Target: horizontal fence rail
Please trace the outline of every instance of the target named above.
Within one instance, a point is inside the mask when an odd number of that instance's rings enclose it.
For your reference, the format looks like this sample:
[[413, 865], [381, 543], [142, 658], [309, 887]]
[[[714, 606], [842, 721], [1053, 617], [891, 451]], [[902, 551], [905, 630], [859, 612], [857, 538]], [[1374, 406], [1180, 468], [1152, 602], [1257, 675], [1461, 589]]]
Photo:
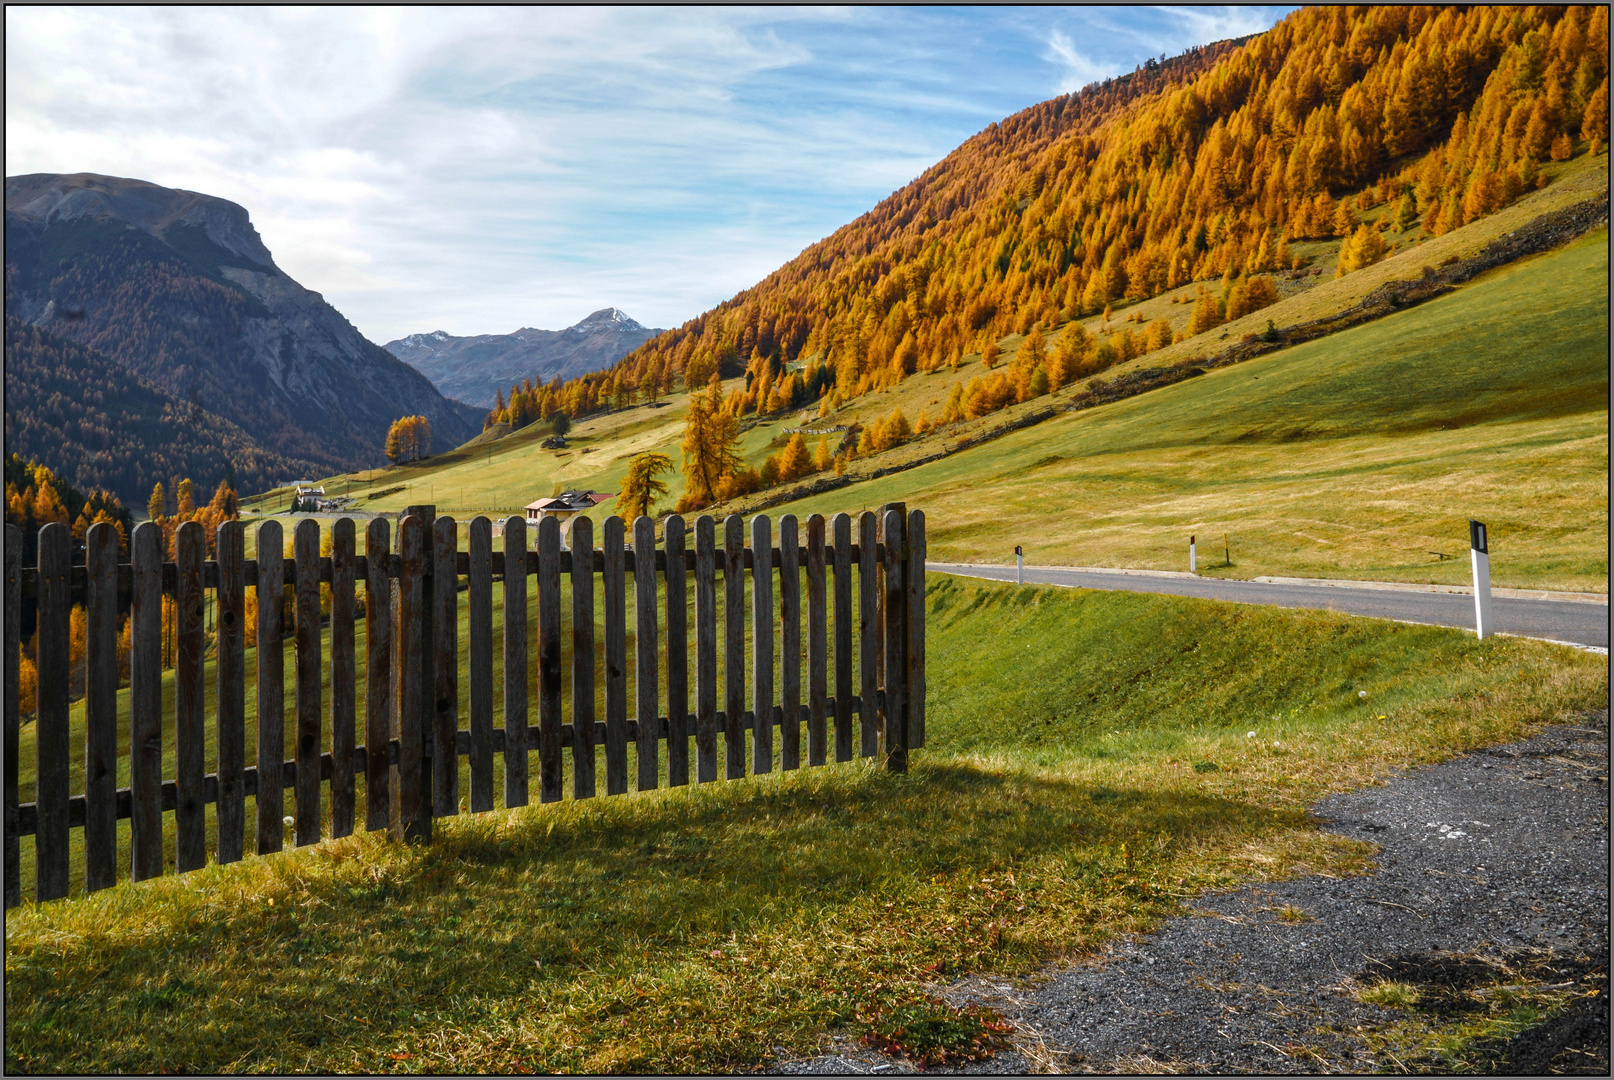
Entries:
[[[227, 864], [244, 856], [251, 798], [258, 854], [280, 851], [288, 826], [295, 846], [377, 829], [403, 840], [429, 839], [434, 818], [495, 809], [495, 761], [503, 763], [502, 806], [561, 800], [568, 765], [573, 799], [638, 790], [716, 781], [720, 758], [725, 779], [866, 757], [882, 757], [897, 772], [924, 741], [924, 514], [893, 503], [876, 512], [778, 519], [737, 517], [660, 522], [606, 518], [596, 547], [592, 522], [576, 518], [564, 549], [557, 520], [510, 517], [498, 527], [481, 515], [462, 526], [428, 506], [409, 507], [395, 529], [376, 518], [360, 538], [350, 518], [335, 522], [325, 555], [317, 522], [299, 522], [287, 558], [278, 521], [258, 526], [259, 560], [245, 560], [242, 524], [221, 524], [211, 560], [200, 524], [181, 524], [166, 563], [161, 530], [150, 522], [135, 527], [124, 564], [113, 525], [91, 525], [78, 564], [66, 526], [51, 523], [39, 531], [37, 567], [20, 567], [21, 531], [8, 525], [5, 536], [5, 906], [21, 903], [21, 837], [33, 837], [35, 900], [59, 899], [71, 888], [74, 830], [80, 831], [84, 891], [205, 866], [212, 809], [212, 859]], [[36, 681], [34, 801], [19, 803], [19, 678], [24, 607], [34, 612]], [[83, 605], [82, 730], [72, 728], [70, 628], [73, 605]], [[256, 744], [248, 765], [247, 658], [255, 655]], [[128, 613], [128, 694], [119, 695], [118, 620]], [[503, 726], [495, 729], [494, 655], [501, 657]], [[171, 776], [164, 777], [164, 732], [172, 734]], [[82, 769], [70, 762], [75, 735], [83, 745]], [[494, 584], [504, 613], [495, 639]], [[215, 737], [211, 772], [206, 751], [209, 725]], [[117, 786], [121, 749], [129, 786]]]

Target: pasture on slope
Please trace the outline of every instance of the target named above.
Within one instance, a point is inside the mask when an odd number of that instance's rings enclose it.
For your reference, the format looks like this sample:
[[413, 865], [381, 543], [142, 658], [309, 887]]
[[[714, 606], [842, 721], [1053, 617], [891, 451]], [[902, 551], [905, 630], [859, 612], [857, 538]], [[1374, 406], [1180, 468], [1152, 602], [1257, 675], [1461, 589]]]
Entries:
[[1201, 889], [1302, 872], [1359, 873], [1371, 866], [1369, 845], [1321, 834], [1304, 809], [1322, 794], [1366, 784], [1386, 772], [1500, 741], [1607, 702], [1607, 669], [1600, 659], [1543, 643], [1310, 612], [1272, 610], [1171, 597], [1028, 588], [937, 577], [929, 588], [929, 745], [903, 777], [865, 761], [717, 784], [440, 820], [435, 842], [415, 848], [364, 835], [13, 911], [6, 917], [6, 1066], [9, 1071], [156, 1072], [727, 1071], [813, 1051], [827, 1028], [861, 1029], [868, 1011], [938, 981], [973, 972], [1015, 973], [1157, 925]]
[[[1004, 562], [1020, 544], [1031, 562], [1184, 570], [1188, 535], [1232, 540], [1232, 569], [1199, 563], [1205, 573], [1363, 578], [1461, 583], [1467, 580], [1466, 519], [1490, 523], [1495, 586], [1607, 592], [1608, 365], [1607, 227], [1561, 249], [1491, 271], [1451, 295], [1358, 327], [1107, 406], [1063, 416], [915, 469], [775, 508], [777, 513], [818, 513], [853, 496], [859, 505], [904, 498], [930, 512], [930, 551], [935, 560]], [[1457, 557], [1435, 562], [1434, 550]]]
[[[1064, 417], [921, 469], [782, 507], [778, 511], [875, 505], [920, 483], [950, 519], [933, 521], [932, 551], [938, 559], [1002, 562], [1019, 543], [1039, 562], [1183, 570], [1185, 537], [1192, 533], [1235, 537], [1233, 567], [1201, 569], [1243, 578], [1266, 574], [1456, 583], [1467, 580], [1460, 539], [1466, 517], [1491, 514], [1503, 523], [1493, 572], [1497, 586], [1606, 591], [1606, 505], [1595, 493], [1607, 484], [1607, 263], [1591, 261], [1586, 239], [1564, 263], [1529, 260], [1470, 281], [1460, 294], [1352, 331], [1084, 414], [1082, 434], [1067, 450], [1019, 453], [1050, 438], [1068, 443], [1073, 418]], [[540, 451], [544, 425], [473, 443], [413, 465], [326, 481], [327, 491], [360, 493], [359, 509], [393, 513], [421, 501], [463, 520], [478, 512], [499, 518], [561, 487], [616, 491], [632, 455], [653, 450], [678, 460], [686, 396], [680, 392], [658, 408], [642, 406], [586, 418], [574, 427], [568, 451]], [[1544, 167], [1551, 183], [1502, 211], [1432, 239], [1415, 230], [1388, 260], [1336, 280], [1326, 276], [1262, 311], [1129, 362], [1089, 382], [1214, 353], [1273, 319], [1285, 326], [1338, 312], [1386, 281], [1416, 277], [1420, 266], [1472, 255], [1504, 233], [1607, 188], [1607, 157], [1602, 153]], [[868, 423], [900, 406], [912, 423], [925, 408], [934, 419], [952, 387], [983, 372], [973, 353], [959, 369], [912, 375], [893, 389], [855, 399], [821, 422], [816, 409], [742, 422], [741, 453], [755, 467], [792, 426]], [[1069, 390], [937, 431], [893, 450], [851, 463], [853, 478], [916, 459], [1015, 418], [1069, 400]], [[1304, 423], [1290, 423], [1261, 373], [1292, 355], [1308, 358], [1304, 371], [1330, 389], [1312, 395]], [[1116, 330], [1122, 313], [1187, 323], [1194, 285], [1130, 306], [1117, 305]], [[1514, 374], [1519, 393], [1486, 381], [1480, 366], [1455, 379], [1447, 369], [1467, 356]], [[1198, 395], [1212, 392], [1219, 425], [1196, 436]], [[1477, 388], [1496, 405], [1483, 426], [1459, 398]], [[1339, 241], [1294, 245], [1328, 272]], [[1385, 347], [1408, 354], [1389, 369], [1364, 352]], [[776, 489], [712, 509], [747, 513]], [[285, 502], [273, 494], [245, 502], [259, 511]], [[1228, 418], [1245, 412], [1253, 422], [1235, 431]], [[1010, 334], [999, 346], [1011, 356], [1022, 338]], [[607, 501], [590, 515], [600, 520], [615, 508]], [[1355, 430], [1344, 418], [1372, 414]], [[665, 476], [675, 498], [682, 482]], [[1459, 557], [1437, 562], [1434, 550]]]

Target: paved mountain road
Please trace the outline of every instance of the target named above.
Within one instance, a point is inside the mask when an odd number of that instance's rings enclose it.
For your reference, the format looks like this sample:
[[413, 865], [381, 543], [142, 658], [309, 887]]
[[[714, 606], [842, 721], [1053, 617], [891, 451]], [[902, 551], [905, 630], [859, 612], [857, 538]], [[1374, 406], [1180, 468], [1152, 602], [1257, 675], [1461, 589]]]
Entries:
[[[1161, 572], [1132, 572], [1026, 566], [1025, 583], [1101, 589], [1160, 593], [1246, 603], [1340, 611], [1357, 615], [1473, 629], [1475, 613], [1471, 594], [1421, 591], [1417, 586], [1397, 588], [1228, 580]], [[1606, 650], [1609, 644], [1609, 609], [1606, 603], [1492, 595], [1493, 614], [1497, 632], [1569, 643]], [[927, 562], [927, 571], [1014, 582], [1015, 567]]]

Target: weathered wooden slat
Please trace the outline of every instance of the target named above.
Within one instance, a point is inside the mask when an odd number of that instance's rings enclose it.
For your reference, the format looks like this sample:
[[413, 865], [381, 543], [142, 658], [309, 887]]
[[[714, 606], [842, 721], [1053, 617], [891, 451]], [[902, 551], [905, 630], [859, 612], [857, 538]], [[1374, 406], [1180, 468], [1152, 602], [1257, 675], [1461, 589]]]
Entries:
[[601, 543], [604, 562], [602, 581], [603, 625], [605, 640], [604, 658], [606, 739], [605, 744], [607, 795], [623, 794], [627, 789], [626, 754], [626, 656], [624, 554], [624, 528], [621, 519], [613, 515], [603, 522]]
[[205, 534], [199, 522], [181, 522], [175, 537], [177, 574], [176, 609], [175, 741], [176, 785], [179, 801], [176, 811], [175, 865], [178, 873], [198, 869], [206, 865], [206, 820], [202, 792], [205, 761], [204, 600], [201, 571], [205, 548]]
[[492, 726], [493, 704], [492, 648], [492, 522], [485, 516], [472, 517], [468, 529], [467, 593], [468, 625], [469, 729], [471, 747], [469, 809], [473, 814], [493, 810]]
[[[375, 518], [368, 524], [366, 535], [366, 630], [367, 652], [366, 745], [371, 747], [385, 744], [390, 739], [393, 727], [393, 582], [387, 571], [391, 528], [385, 518]], [[366, 759], [366, 829], [373, 831], [387, 828], [390, 812], [390, 767], [384, 756], [374, 754]]]
[[780, 757], [782, 770], [797, 769], [800, 763], [801, 706], [801, 658], [800, 583], [797, 518], [793, 515], [783, 515], [779, 523], [780, 672], [781, 724]]
[[559, 521], [553, 517], [545, 517], [538, 524], [538, 638], [540, 802], [559, 801], [563, 796], [562, 715], [562, 662]]
[[860, 677], [860, 721], [862, 750], [867, 757], [879, 753], [880, 729], [877, 703], [879, 674], [878, 613], [879, 600], [877, 568], [877, 516], [871, 511], [864, 511], [859, 517], [859, 609], [858, 613]]
[[511, 515], [504, 523], [503, 626], [503, 695], [505, 734], [503, 795], [505, 807], [526, 806], [529, 800], [528, 779], [528, 664], [526, 543], [527, 537], [525, 518]]
[[65, 524], [54, 522], [46, 524], [38, 533], [39, 605], [37, 618], [36, 659], [38, 675], [36, 697], [37, 753], [36, 794], [39, 822], [36, 844], [36, 899], [42, 901], [66, 896], [69, 886], [69, 705], [70, 657], [69, 627], [70, 609], [69, 574], [71, 537]]
[[667, 754], [668, 786], [682, 786], [689, 782], [689, 729], [686, 720], [688, 706], [687, 635], [687, 588], [685, 578], [685, 525], [681, 516], [672, 515], [664, 522], [663, 561], [665, 576], [667, 686], [669, 728]]
[[745, 636], [744, 537], [743, 518], [737, 514], [729, 514], [724, 521], [724, 641], [725, 775], [728, 780], [745, 776], [745, 732], [739, 720], [744, 710], [744, 640]]
[[825, 765], [827, 758], [826, 714], [827, 710], [827, 618], [825, 570], [825, 520], [820, 513], [809, 517], [807, 524], [808, 640], [809, 701], [808, 736], [809, 766]]
[[716, 753], [717, 723], [715, 576], [715, 521], [708, 515], [701, 515], [695, 523], [696, 549], [695, 572], [696, 598], [696, 711], [697, 781], [702, 784], [717, 779]]
[[332, 571], [329, 631], [331, 652], [330, 681], [330, 743], [332, 759], [336, 764], [330, 783], [331, 811], [331, 837], [351, 836], [354, 828], [356, 793], [353, 753], [355, 742], [357, 676], [355, 646], [355, 614], [356, 538], [354, 522], [349, 518], [339, 518], [332, 526]]
[[120, 542], [114, 525], [104, 522], [90, 525], [86, 533], [86, 571], [85, 795], [86, 815], [83, 840], [85, 856], [84, 887], [87, 893], [115, 885], [117, 878], [117, 838], [115, 797], [117, 774], [117, 697], [118, 675], [117, 644], [117, 570]]
[[886, 511], [882, 523], [882, 541], [884, 545], [882, 613], [885, 633], [884, 660], [884, 701], [886, 764], [888, 771], [906, 772], [908, 745], [904, 696], [907, 594], [903, 578], [902, 557], [906, 511], [893, 508]]
[[[155, 522], [138, 523], [131, 534], [132, 586], [131, 608], [130, 699], [131, 877], [137, 881], [162, 875], [164, 865], [161, 798], [162, 772], [162, 680], [161, 659], [162, 613], [162, 531]], [[279, 545], [279, 524], [275, 524], [274, 544]], [[264, 712], [260, 693], [259, 712], [261, 730]], [[264, 649], [259, 648], [261, 673]]]
[[643, 514], [634, 521], [635, 633], [635, 698], [639, 737], [635, 739], [636, 788], [641, 791], [655, 789], [659, 781], [659, 743], [656, 730], [656, 720], [659, 714], [659, 699], [656, 549], [654, 520]]
[[773, 761], [774, 684], [773, 581], [771, 522], [765, 514], [754, 515], [751, 522], [752, 578], [752, 710], [755, 720], [752, 735], [752, 773], [757, 774], [771, 772]]
[[906, 671], [904, 701], [907, 711], [908, 750], [923, 748], [925, 733], [925, 562], [926, 556], [925, 517], [923, 511], [915, 509], [908, 514], [904, 567], [904, 580], [907, 600], [906, 623]]
[[[850, 760], [854, 755], [852, 702], [854, 695], [852, 676], [852, 566], [851, 517], [844, 512], [835, 514], [831, 521], [834, 574], [834, 701], [835, 755], [837, 762]], [[865, 757], [875, 751], [871, 748], [863, 751]]]
[[[399, 522], [397, 537], [400, 571], [396, 589], [398, 607], [395, 631], [396, 647], [395, 678], [399, 685], [392, 737], [399, 742], [399, 755], [388, 782], [392, 800], [389, 817], [394, 837], [408, 842], [429, 837], [429, 822], [421, 823], [423, 790], [431, 778], [422, 775], [425, 733], [422, 729], [422, 701], [426, 691], [422, 658], [429, 644], [425, 639], [425, 572], [426, 526], [421, 516], [407, 513]], [[429, 800], [424, 808], [429, 812]]]
[[218, 581], [216, 589], [217, 615], [215, 638], [217, 661], [216, 728], [218, 795], [216, 815], [216, 857], [220, 865], [240, 860], [244, 852], [245, 798], [243, 779], [245, 767], [245, 684], [244, 647], [245, 637], [244, 528], [238, 520], [221, 523], [216, 530]]
[[317, 521], [304, 518], [294, 529], [295, 658], [294, 665], [296, 726], [293, 758], [298, 764], [298, 782], [295, 787], [294, 842], [297, 846], [318, 843], [322, 835], [321, 792], [316, 767], [309, 763], [317, 762], [323, 744], [322, 656], [319, 567], [320, 530]]
[[572, 676], [573, 798], [592, 798], [596, 792], [596, 775], [595, 642], [592, 520], [579, 516], [573, 519], [569, 533], [573, 567], [571, 573], [571, 624], [573, 647]]
[[432, 781], [434, 818], [454, 816], [458, 809], [458, 762], [453, 749], [459, 728], [457, 575], [455, 571], [458, 532], [456, 520], [446, 514], [433, 522], [432, 648], [433, 652], [432, 727], [433, 758]]
[[0, 668], [3, 672], [4, 749], [4, 907], [9, 908], [21, 904], [19, 752], [20, 710], [21, 588], [20, 583], [22, 532], [18, 526], [7, 524], [4, 530], [5, 583], [4, 590], [4, 655], [0, 659]]

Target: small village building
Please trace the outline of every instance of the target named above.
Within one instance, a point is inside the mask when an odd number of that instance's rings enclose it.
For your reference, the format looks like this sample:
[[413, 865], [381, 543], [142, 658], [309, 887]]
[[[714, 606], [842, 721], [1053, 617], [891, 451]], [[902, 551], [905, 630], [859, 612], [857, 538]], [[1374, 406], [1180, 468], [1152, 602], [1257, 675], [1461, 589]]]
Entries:
[[569, 535], [569, 524], [578, 514], [615, 497], [615, 493], [606, 493], [590, 491], [568, 491], [552, 497], [540, 499], [528, 504], [524, 508], [526, 520], [534, 525], [546, 517], [554, 517], [560, 521], [561, 536]]

